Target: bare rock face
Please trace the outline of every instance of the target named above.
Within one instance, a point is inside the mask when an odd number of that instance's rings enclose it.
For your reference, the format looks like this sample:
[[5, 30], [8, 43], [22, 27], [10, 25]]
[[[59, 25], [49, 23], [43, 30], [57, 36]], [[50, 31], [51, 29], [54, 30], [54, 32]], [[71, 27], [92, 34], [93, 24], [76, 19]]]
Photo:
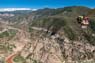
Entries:
[[71, 63], [73, 62], [71, 61], [81, 61], [94, 59], [93, 60], [95, 59], [94, 54], [95, 54], [94, 50], [95, 52], [95, 46], [90, 45], [90, 44], [76, 41], [72, 42], [74, 43], [67, 43], [65, 42], [63, 47], [65, 51], [64, 50], [65, 55], [64, 53], [65, 57], [65, 60], [66, 58], [68, 62], [70, 59]]
[[[13, 44], [15, 45], [15, 48], [12, 49], [14, 50], [9, 53], [3, 53], [8, 55], [5, 56], [5, 58], [9, 57], [13, 54], [20, 52], [19, 54], [24, 58], [26, 63], [80, 63], [85, 62], [83, 63], [91, 62], [91, 61], [95, 62], [94, 59], [95, 61], [95, 46], [92, 45], [86, 42], [80, 41], [72, 41], [70, 40], [66, 37], [63, 38], [59, 36], [49, 36], [41, 32], [35, 32], [33, 31], [32, 35], [27, 32], [22, 30], [19, 30], [18, 28], [18, 34], [17, 32], [13, 39], [8, 42], [10, 44], [8, 45]], [[13, 28], [11, 29], [15, 29], [17, 28]], [[29, 36], [31, 35], [31, 37]]]
[[[43, 39], [39, 38], [35, 38], [35, 40], [33, 40], [31, 44], [31, 48], [27, 51], [31, 52], [27, 54], [29, 55], [26, 55], [27, 60], [28, 59], [31, 58], [35, 60], [37, 60], [37, 62], [48, 63], [62, 63], [63, 62], [63, 58], [61, 52], [59, 44], [57, 44], [55, 40], [52, 40], [48, 38], [41, 38]], [[22, 53], [23, 56], [23, 52], [25, 52], [24, 50]], [[28, 62], [29, 62], [29, 61], [28, 60]]]
[[26, 59], [27, 57], [27, 63], [30, 63], [34, 61], [34, 60], [38, 62], [39, 63], [79, 63], [88, 61], [92, 60], [91, 61], [95, 59], [95, 46], [90, 45], [89, 43], [85, 43], [80, 41], [73, 41], [73, 42], [66, 38], [64, 39], [60, 39], [58, 38], [54, 39], [46, 37], [41, 37], [35, 36], [37, 37], [32, 37], [31, 42], [27, 47], [26, 46], [24, 51], [22, 51], [21, 55], [23, 56], [24, 54]]
[[[8, 48], [4, 46], [6, 49], [4, 50], [2, 51], [5, 52], [9, 52], [7, 53], [3, 53], [6, 55], [2, 55], [6, 57], [3, 58], [11, 57], [10, 56], [18, 52], [20, 52], [19, 54], [24, 58], [26, 63], [85, 63], [89, 62], [92, 63], [92, 62], [94, 63], [95, 61], [94, 62], [95, 58], [95, 46], [94, 46], [89, 43], [85, 41], [86, 42], [82, 41], [72, 41], [68, 39], [68, 38], [64, 36], [64, 38], [63, 38], [59, 36], [52, 36], [46, 35], [46, 34], [36, 30], [37, 31], [34, 31], [32, 30], [31, 34], [29, 32], [25, 31], [22, 29], [10, 27], [8, 25], [8, 28], [14, 29], [18, 30], [18, 34], [17, 32], [16, 34], [12, 39], [8, 41], [7, 39], [2, 41], [0, 41], [1, 42], [5, 42], [4, 44], [5, 46], [7, 42], [9, 46], [12, 44], [15, 46], [12, 51], [9, 51], [5, 50]], [[2, 53], [2, 52], [0, 49], [0, 53]], [[23, 26], [22, 28], [24, 28]], [[31, 35], [31, 37], [29, 36]], [[0, 55], [1, 57], [1, 54]]]

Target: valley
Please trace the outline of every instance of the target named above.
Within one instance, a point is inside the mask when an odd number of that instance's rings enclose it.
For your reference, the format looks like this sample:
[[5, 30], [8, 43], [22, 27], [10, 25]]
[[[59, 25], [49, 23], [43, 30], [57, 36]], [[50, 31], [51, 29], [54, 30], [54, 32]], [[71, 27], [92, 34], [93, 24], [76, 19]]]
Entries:
[[[39, 9], [35, 11], [26, 11], [28, 10], [22, 11], [18, 11], [12, 12], [14, 11], [7, 12], [8, 14], [7, 16], [5, 15], [0, 14], [0, 52], [0, 63], [95, 63], [95, 18], [93, 9], [87, 7], [77, 6], [70, 6], [72, 7], [67, 7], [55, 9], [51, 9], [47, 8], [43, 9]], [[89, 25], [86, 27], [88, 28], [82, 28], [82, 24], [81, 26], [77, 21], [77, 17], [84, 14], [89, 17]], [[10, 12], [13, 15], [11, 16], [10, 17]], [[6, 15], [6, 12], [5, 13]]]

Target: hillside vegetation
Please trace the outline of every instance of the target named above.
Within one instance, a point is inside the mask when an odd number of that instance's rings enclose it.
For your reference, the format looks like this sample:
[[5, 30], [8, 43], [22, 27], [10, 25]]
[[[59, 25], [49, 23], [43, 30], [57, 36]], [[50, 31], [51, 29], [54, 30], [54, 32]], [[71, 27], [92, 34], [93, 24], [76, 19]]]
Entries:
[[[68, 7], [53, 9], [47, 8], [43, 9], [39, 9], [36, 11], [30, 12], [29, 10], [30, 13], [24, 14], [25, 15], [17, 14], [16, 16], [12, 17], [8, 20], [7, 19], [8, 23], [7, 24], [5, 19], [5, 21], [0, 23], [1, 24], [1, 29], [2, 31], [4, 27], [7, 30], [3, 32], [1, 31], [0, 35], [0, 40], [1, 38], [0, 44], [4, 44], [1, 46], [0, 47], [0, 54], [3, 50], [3, 52], [8, 52], [2, 54], [6, 54], [4, 57], [6, 60], [7, 63], [10, 59], [12, 55], [13, 57], [12, 61], [13, 60], [16, 63], [53, 63], [95, 63], [95, 22], [94, 9], [91, 9], [87, 7], [79, 6], [70, 6], [72, 7]], [[89, 18], [90, 23], [88, 27], [84, 29], [80, 27], [82, 26], [78, 23], [76, 18], [81, 15], [85, 15], [90, 17]], [[8, 56], [6, 59], [6, 55]], [[26, 11], [21, 12], [22, 13]], [[4, 45], [8, 44], [7, 45], [7, 46]], [[4, 50], [2, 49], [3, 47], [4, 49]], [[9, 39], [6, 39], [7, 38]], [[9, 46], [11, 47], [8, 47]]]
[[34, 12], [36, 16], [37, 13], [37, 15], [41, 15], [41, 17], [39, 16], [40, 17], [32, 22], [32, 26], [35, 26], [45, 28], [49, 30], [49, 29], [53, 31], [54, 29], [57, 33], [58, 30], [59, 32], [61, 28], [65, 33], [67, 36], [68, 34], [69, 39], [74, 40], [80, 40], [79, 37], [86, 40], [87, 39], [89, 38], [88, 42], [93, 43], [94, 43], [94, 38], [95, 40], [94, 36], [93, 39], [89, 37], [93, 36], [91, 35], [94, 34], [94, 30], [95, 26], [94, 22], [95, 18], [93, 17], [89, 17], [90, 19], [90, 24], [88, 29], [86, 30], [82, 30], [80, 26], [77, 22], [76, 17], [77, 19], [77, 16], [83, 15], [87, 15], [92, 9], [86, 7], [78, 6], [80, 7], [76, 6], [72, 6], [74, 7], [68, 7], [56, 9], [48, 9], [48, 8], [40, 10]]

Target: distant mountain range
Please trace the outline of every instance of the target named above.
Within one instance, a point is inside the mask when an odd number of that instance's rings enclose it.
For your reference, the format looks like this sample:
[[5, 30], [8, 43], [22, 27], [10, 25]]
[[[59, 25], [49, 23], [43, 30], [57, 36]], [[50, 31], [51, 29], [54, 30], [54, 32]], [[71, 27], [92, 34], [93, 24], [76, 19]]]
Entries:
[[18, 15], [19, 13], [19, 15], [31, 13], [30, 12], [37, 10], [36, 9], [26, 8], [0, 8], [0, 12], [1, 16], [3, 14], [13, 14]]
[[24, 10], [30, 10], [35, 11], [37, 9], [25, 8], [0, 8], [0, 12], [7, 12], [5, 11], [9, 12], [7, 11], [13, 11]]

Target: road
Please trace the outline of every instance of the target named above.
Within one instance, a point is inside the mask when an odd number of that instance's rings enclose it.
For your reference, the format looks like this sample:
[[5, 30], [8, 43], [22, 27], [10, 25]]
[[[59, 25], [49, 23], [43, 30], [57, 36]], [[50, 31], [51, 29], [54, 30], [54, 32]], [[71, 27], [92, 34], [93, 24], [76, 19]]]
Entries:
[[[7, 26], [7, 28], [5, 29], [9, 30], [7, 29], [11, 29], [18, 30], [18, 33], [16, 34], [19, 39], [19, 42], [16, 42], [15, 46], [17, 47], [13, 49], [14, 52], [7, 57], [5, 58], [7, 59], [5, 59], [7, 63], [13, 63], [13, 60], [16, 55], [17, 57], [18, 52], [21, 52], [30, 40], [28, 37], [28, 33], [25, 31], [21, 29], [12, 27], [11, 26]], [[6, 30], [5, 30], [5, 31], [6, 31]]]
[[16, 53], [14, 53], [12, 54], [6, 58], [6, 62], [9, 63], [13, 63], [13, 61], [14, 57], [18, 54]]
[[[25, 35], [25, 31], [22, 30], [18, 28], [13, 28], [15, 27], [8, 26], [5, 30], [1, 31], [3, 32], [9, 29], [19, 30], [17, 31], [21, 33], [18, 33], [18, 37], [20, 38], [21, 42], [19, 42], [19, 44], [18, 44], [16, 49], [14, 49], [15, 51], [10, 55], [6, 58], [6, 62], [9, 63], [13, 63], [13, 60], [14, 58], [18, 53], [15, 52], [21, 51], [22, 51], [22, 50], [26, 44], [27, 43], [29, 43], [27, 42], [31, 40], [27, 37], [26, 38], [27, 32]], [[40, 31], [45, 31], [52, 32], [47, 30], [47, 29], [36, 27], [32, 27], [32, 29]], [[57, 33], [57, 35], [58, 35], [58, 34]], [[20, 43], [21, 43], [22, 44], [20, 44]]]
[[44, 28], [38, 27], [32, 27], [32, 29], [40, 31], [44, 31], [47, 32], [45, 31], [52, 32]]

